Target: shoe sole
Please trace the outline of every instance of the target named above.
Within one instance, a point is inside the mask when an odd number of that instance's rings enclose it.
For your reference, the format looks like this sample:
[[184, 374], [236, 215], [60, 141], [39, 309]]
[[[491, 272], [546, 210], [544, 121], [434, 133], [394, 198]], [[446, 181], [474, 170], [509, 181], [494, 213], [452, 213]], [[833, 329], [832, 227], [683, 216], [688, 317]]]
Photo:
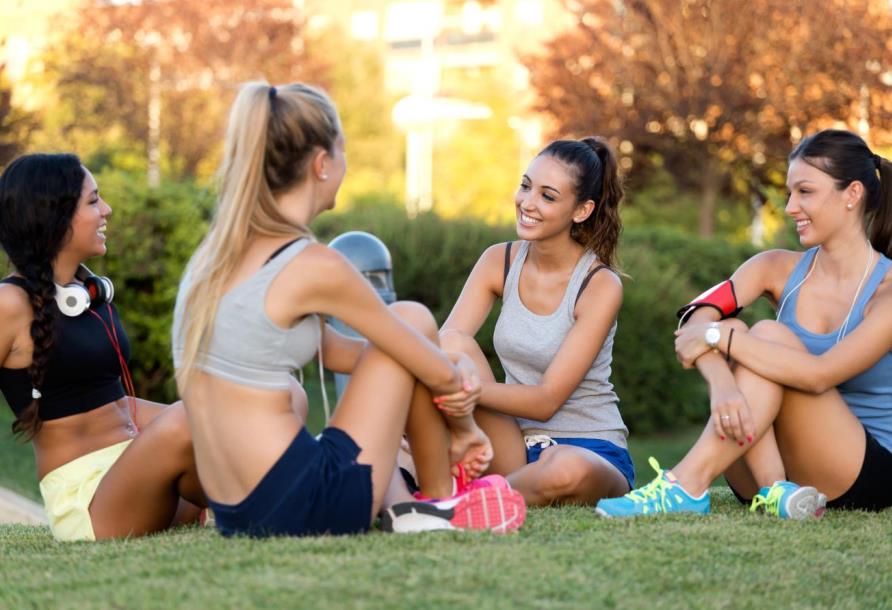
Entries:
[[786, 504], [787, 518], [795, 520], [812, 519], [810, 518], [818, 519], [822, 517], [826, 508], [827, 499], [825, 495], [817, 491], [815, 487], [803, 486], [792, 492]]
[[438, 503], [412, 502], [397, 504], [387, 509], [382, 515], [380, 527], [383, 531], [398, 533], [410, 533], [426, 531], [451, 530], [474, 530], [504, 533], [518, 529], [525, 522], [526, 508], [522, 495], [516, 491], [497, 488], [483, 488], [471, 491], [451, 501]]

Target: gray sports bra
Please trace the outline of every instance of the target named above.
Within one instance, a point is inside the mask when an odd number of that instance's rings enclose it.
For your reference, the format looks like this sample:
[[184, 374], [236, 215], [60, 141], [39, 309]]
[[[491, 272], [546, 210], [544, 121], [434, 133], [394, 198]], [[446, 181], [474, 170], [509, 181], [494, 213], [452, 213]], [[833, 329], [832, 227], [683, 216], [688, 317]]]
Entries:
[[[288, 245], [246, 280], [228, 291], [220, 301], [208, 349], [199, 353], [196, 363], [197, 368], [223, 379], [254, 388], [273, 390], [289, 389], [291, 372], [302, 367], [313, 358], [319, 348], [321, 336], [320, 319], [316, 314], [307, 315], [291, 328], [281, 328], [270, 320], [265, 309], [266, 295], [270, 285], [281, 269], [312, 242], [307, 238], [302, 238]], [[173, 354], [175, 367], [179, 368], [183, 349], [182, 329], [186, 296], [192, 286], [188, 269], [179, 286], [173, 324]]]

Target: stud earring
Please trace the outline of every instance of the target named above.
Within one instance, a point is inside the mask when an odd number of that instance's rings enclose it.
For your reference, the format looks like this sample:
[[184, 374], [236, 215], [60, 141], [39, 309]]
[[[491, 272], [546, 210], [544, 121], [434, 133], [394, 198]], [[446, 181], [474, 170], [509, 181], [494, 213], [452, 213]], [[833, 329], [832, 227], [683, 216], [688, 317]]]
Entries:
[[327, 174], [323, 174], [320, 176], [321, 180], [326, 180], [328, 179], [328, 175]]
[[853, 204], [847, 204], [846, 208], [850, 210], [853, 209]]

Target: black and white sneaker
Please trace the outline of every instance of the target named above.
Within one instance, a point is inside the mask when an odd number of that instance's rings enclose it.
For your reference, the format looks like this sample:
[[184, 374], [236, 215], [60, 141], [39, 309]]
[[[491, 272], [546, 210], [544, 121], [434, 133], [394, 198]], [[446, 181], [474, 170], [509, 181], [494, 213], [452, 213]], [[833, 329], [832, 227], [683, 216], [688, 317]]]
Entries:
[[518, 529], [525, 520], [526, 506], [521, 494], [511, 489], [490, 487], [474, 489], [453, 499], [434, 502], [419, 501], [396, 504], [383, 511], [379, 527], [384, 531], [396, 533], [408, 533], [444, 530], [477, 530], [504, 533]]

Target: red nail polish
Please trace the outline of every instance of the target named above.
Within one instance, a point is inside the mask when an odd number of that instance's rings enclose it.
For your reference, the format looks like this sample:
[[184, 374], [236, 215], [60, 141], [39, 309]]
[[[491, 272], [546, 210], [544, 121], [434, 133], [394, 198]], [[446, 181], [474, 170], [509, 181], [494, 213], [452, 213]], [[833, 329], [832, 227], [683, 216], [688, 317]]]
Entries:
[[723, 441], [727, 439], [726, 438], [724, 435], [721, 435], [719, 439]]
[[745, 446], [744, 445], [743, 441], [738, 441], [739, 446], [741, 447]]
[[748, 435], [747, 438], [749, 443], [753, 444], [753, 439], [752, 435]]

